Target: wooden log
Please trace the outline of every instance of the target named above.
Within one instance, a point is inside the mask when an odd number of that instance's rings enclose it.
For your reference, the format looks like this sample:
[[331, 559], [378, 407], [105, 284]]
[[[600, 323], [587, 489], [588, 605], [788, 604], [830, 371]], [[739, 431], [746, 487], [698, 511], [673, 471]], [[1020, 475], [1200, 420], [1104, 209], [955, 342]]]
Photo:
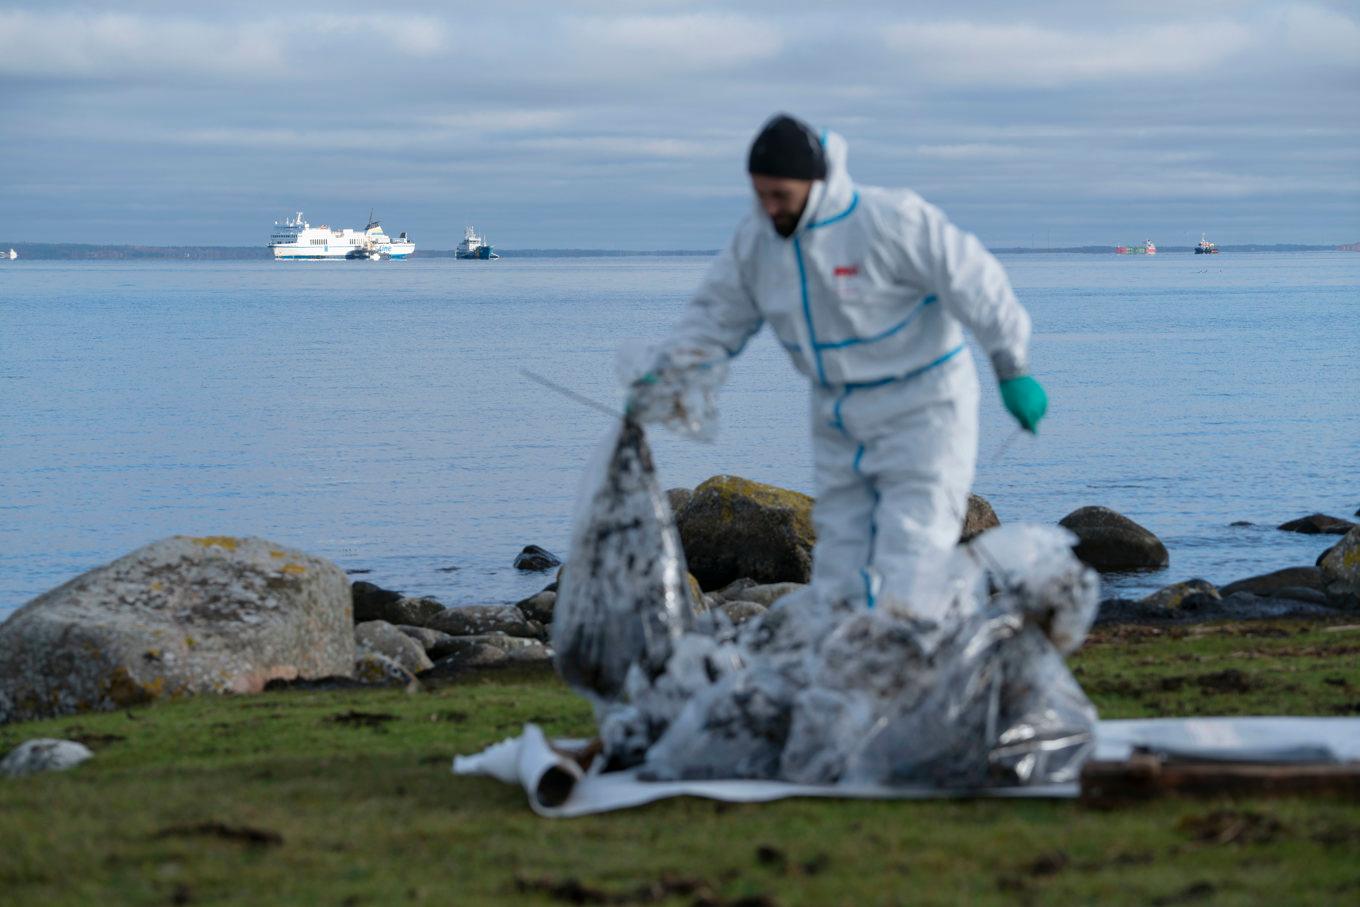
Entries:
[[1081, 800], [1088, 805], [1107, 806], [1171, 795], [1212, 797], [1221, 795], [1268, 797], [1291, 796], [1322, 796], [1360, 801], [1360, 762], [1332, 763], [1240, 763], [1167, 760], [1153, 754], [1136, 754], [1126, 761], [1089, 761], [1083, 768], [1081, 779]]

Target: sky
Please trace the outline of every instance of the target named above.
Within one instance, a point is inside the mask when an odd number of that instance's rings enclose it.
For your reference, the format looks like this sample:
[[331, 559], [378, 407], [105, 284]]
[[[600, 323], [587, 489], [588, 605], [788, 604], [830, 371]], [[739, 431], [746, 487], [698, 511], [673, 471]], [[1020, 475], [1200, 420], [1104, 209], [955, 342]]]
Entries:
[[408, 230], [420, 248], [452, 248], [470, 223], [501, 248], [709, 249], [721, 247], [751, 202], [744, 167], [748, 142], [766, 116], [784, 110], [847, 137], [851, 175], [862, 184], [911, 187], [994, 247], [1198, 241], [1202, 231], [1219, 244], [1360, 242], [1360, 2], [982, 2], [624, 2], [372, 3], [0, 2], [0, 241], [264, 245], [273, 222], [301, 209], [312, 223], [361, 228], [371, 208], [391, 233]]

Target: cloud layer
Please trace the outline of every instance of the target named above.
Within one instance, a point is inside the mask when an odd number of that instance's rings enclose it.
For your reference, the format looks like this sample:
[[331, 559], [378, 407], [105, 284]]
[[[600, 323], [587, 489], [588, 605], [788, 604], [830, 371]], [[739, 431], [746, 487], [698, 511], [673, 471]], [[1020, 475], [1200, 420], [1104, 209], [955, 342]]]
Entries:
[[747, 203], [741, 161], [751, 130], [773, 110], [788, 109], [849, 137], [852, 169], [865, 182], [912, 185], [994, 244], [1099, 241], [1156, 233], [1173, 242], [1207, 228], [1223, 242], [1360, 240], [1360, 16], [1346, 2], [1238, 3], [1230, 15], [1155, 0], [1115, 13], [1072, 2], [954, 4], [932, 16], [888, 1], [801, 7], [780, 3], [509, 2], [492, 8], [413, 2], [375, 14], [371, 4], [330, 3], [322, 14], [250, 0], [214, 8], [166, 2], [123, 3], [119, 10], [59, 1], [0, 5], [0, 144], [7, 152], [0, 188], [0, 239], [257, 244], [275, 215], [301, 206], [334, 223], [377, 206], [392, 226], [450, 246], [464, 221], [489, 225], [506, 246], [714, 247]]

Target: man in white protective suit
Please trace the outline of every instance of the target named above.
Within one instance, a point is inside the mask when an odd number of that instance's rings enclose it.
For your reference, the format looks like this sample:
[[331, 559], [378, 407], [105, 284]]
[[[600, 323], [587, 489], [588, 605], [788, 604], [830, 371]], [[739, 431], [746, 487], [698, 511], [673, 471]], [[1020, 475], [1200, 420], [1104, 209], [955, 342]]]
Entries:
[[[828, 601], [847, 599], [925, 619], [937, 618], [947, 557], [959, 538], [977, 458], [979, 384], [963, 331], [966, 326], [989, 356], [1007, 409], [1031, 433], [1048, 408], [1045, 392], [1028, 373], [1029, 316], [1016, 300], [1003, 268], [975, 237], [953, 226], [941, 211], [910, 191], [856, 185], [846, 170], [847, 143], [837, 133], [818, 132], [782, 113], [767, 122], [751, 145], [748, 166], [757, 202], [711, 267], [672, 335], [663, 344], [658, 370], [668, 362], [720, 361], [735, 356], [767, 321], [797, 368], [813, 381], [811, 412], [816, 492], [811, 594]], [[665, 410], [665, 383], [651, 374], [633, 385], [629, 407], [643, 418]]]

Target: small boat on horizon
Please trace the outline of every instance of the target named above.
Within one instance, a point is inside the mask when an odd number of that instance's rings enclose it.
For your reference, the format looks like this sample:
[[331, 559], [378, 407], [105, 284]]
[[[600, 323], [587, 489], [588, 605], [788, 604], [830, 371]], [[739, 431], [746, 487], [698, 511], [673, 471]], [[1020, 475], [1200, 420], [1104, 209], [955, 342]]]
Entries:
[[1149, 255], [1155, 255], [1157, 251], [1156, 247], [1151, 240], [1147, 240], [1143, 245], [1137, 246], [1116, 246], [1115, 249], [1116, 254], [1125, 255], [1144, 254]]
[[1202, 232], [1201, 239], [1194, 249], [1194, 254], [1219, 254], [1219, 251], [1214, 243], [1207, 240]]
[[9, 260], [15, 260], [19, 257], [17, 252], [11, 247], [5, 257]]
[[455, 259], [493, 260], [501, 257], [494, 252], [493, 248], [485, 238], [477, 234], [473, 226], [466, 226], [464, 238], [455, 249]]

